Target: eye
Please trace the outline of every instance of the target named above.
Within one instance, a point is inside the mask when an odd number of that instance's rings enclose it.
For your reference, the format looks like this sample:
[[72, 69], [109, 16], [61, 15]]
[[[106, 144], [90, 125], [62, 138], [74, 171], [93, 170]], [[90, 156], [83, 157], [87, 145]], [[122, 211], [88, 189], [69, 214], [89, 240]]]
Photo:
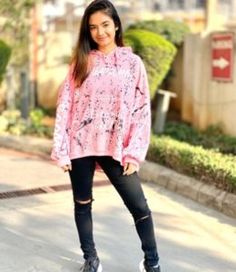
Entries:
[[93, 26], [89, 26], [90, 31], [91, 30], [93, 30], [97, 27]]
[[104, 27], [108, 27], [110, 25], [108, 23], [103, 25]]

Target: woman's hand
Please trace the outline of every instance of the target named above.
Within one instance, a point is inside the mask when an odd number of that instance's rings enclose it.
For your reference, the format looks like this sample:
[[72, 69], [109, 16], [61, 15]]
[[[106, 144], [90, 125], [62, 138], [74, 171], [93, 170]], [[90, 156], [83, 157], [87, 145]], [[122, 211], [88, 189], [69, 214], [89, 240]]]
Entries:
[[124, 167], [124, 170], [123, 175], [130, 175], [134, 173], [136, 170], [137, 172], [137, 166], [134, 164], [130, 163], [126, 163]]
[[69, 165], [65, 165], [61, 167], [64, 172], [71, 171], [72, 169], [72, 167], [70, 163]]

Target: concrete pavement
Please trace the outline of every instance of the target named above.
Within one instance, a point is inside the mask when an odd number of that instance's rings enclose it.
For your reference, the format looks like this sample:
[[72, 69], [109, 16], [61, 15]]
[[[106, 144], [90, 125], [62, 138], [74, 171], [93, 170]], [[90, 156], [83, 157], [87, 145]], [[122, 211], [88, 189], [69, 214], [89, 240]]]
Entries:
[[[218, 189], [211, 185], [206, 184], [200, 181], [190, 177], [178, 173], [170, 169], [151, 162], [145, 162], [142, 166], [140, 171], [140, 175], [142, 179], [151, 182], [155, 183], [179, 194], [194, 200], [206, 206], [217, 210], [231, 217], [236, 218], [236, 195], [228, 193], [224, 191]], [[51, 151], [51, 140], [45, 139], [36, 138], [28, 136], [20, 136], [20, 137], [9, 135], [0, 135], [0, 147], [12, 148], [14, 149], [32, 153], [48, 159], [49, 155]]]
[[[76, 230], [73, 218], [73, 207], [71, 191], [50, 192], [22, 197], [0, 199], [0, 272], [6, 272], [69, 272], [78, 271], [82, 261]], [[162, 272], [236, 272], [236, 220], [228, 217], [221, 213], [183, 197], [153, 183], [143, 183], [144, 190], [153, 214], [156, 235], [161, 258]], [[138, 263], [142, 256], [139, 241], [135, 232], [133, 221], [113, 188], [102, 173], [98, 171], [94, 185], [94, 222], [95, 238], [98, 250], [105, 272], [138, 272]], [[0, 161], [2, 170], [0, 174], [1, 192], [5, 191], [18, 190], [68, 184], [68, 176], [62, 172], [49, 161], [40, 157], [4, 149], [0, 149]]]

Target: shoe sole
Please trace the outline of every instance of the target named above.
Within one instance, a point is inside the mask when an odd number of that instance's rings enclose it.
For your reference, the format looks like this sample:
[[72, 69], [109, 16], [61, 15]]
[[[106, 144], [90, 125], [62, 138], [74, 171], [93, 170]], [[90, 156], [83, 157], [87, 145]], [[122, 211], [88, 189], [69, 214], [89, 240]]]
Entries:
[[[146, 270], [144, 266], [144, 260], [142, 260], [139, 265], [139, 268], [140, 272], [146, 272]], [[158, 269], [160, 270], [160, 268]], [[160, 272], [161, 272], [162, 271], [160, 271]]]
[[97, 270], [97, 272], [102, 272], [103, 271], [102, 266], [100, 263]]
[[139, 265], [139, 268], [140, 272], [146, 272], [144, 265], [144, 260], [142, 260]]

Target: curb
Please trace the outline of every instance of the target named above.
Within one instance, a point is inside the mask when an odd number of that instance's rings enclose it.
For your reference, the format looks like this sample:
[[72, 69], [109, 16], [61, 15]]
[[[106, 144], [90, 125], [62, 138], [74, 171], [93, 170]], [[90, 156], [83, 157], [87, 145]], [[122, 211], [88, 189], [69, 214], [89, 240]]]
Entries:
[[4, 135], [0, 135], [0, 147], [12, 149], [41, 156], [46, 157], [50, 159], [50, 155], [52, 147], [52, 141], [48, 139], [34, 137], [28, 136], [22, 136]]
[[206, 206], [214, 209], [219, 211], [232, 218], [236, 218], [236, 195], [227, 192], [219, 189], [212, 185], [206, 184], [191, 177], [178, 173], [173, 170], [149, 161], [145, 161], [142, 165], [139, 174], [142, 179], [147, 182], [153, 182], [167, 189], [177, 193], [181, 195], [191, 199]]
[[[215, 186], [207, 184], [188, 176], [176, 172], [168, 168], [149, 161], [145, 161], [140, 168], [139, 175], [143, 181], [149, 182], [153, 182], [158, 185], [191, 199], [206, 206], [219, 211], [232, 218], [236, 218], [236, 195], [227, 192], [216, 188]], [[41, 156], [49, 160], [52, 146], [52, 140], [27, 136], [0, 135], [0, 147], [12, 149]]]

